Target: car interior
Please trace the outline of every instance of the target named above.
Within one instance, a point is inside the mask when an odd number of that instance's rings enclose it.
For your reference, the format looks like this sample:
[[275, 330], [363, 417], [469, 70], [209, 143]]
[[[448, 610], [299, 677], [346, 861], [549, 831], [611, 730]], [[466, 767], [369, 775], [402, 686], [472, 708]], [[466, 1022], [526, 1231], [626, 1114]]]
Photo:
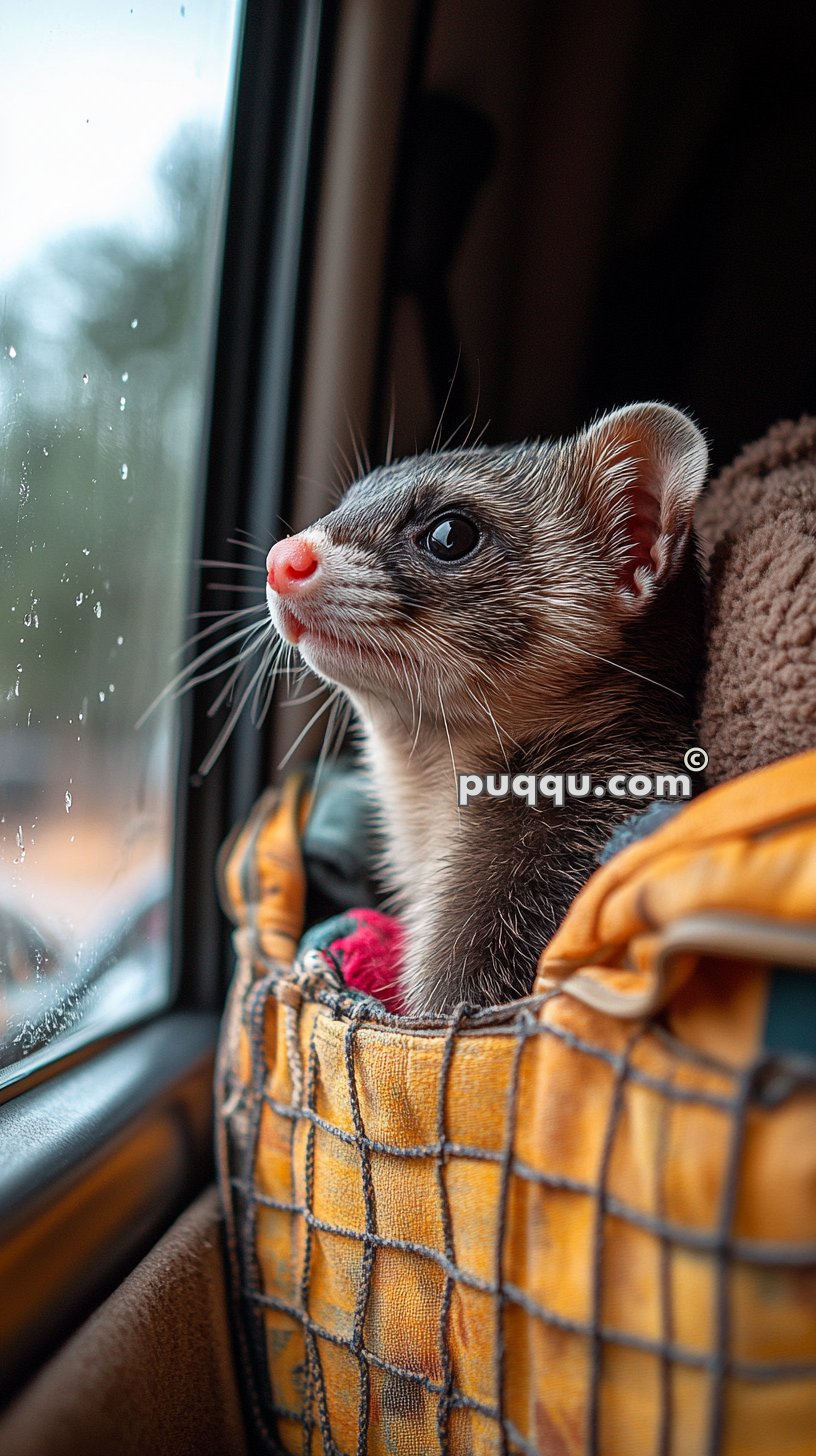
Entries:
[[[215, 1184], [214, 1074], [219, 1028], [238, 950], [215, 889], [218, 852], [268, 786], [319, 755], [326, 722], [310, 699], [241, 658], [246, 629], [261, 631], [266, 553], [275, 539], [313, 523], [369, 467], [448, 439], [505, 442], [565, 436], [618, 404], [657, 399], [686, 409], [706, 433], [713, 477], [772, 426], [813, 410], [816, 241], [812, 6], [566, 0], [192, 0], [187, 4], [36, 3], [6, 17], [4, 164], [10, 243], [2, 250], [0, 521], [3, 672], [0, 714], [0, 1450], [7, 1456], [179, 1456], [281, 1449], [263, 1438], [232, 1298], [222, 1199]], [[513, 1449], [553, 1454], [584, 1448], [541, 1436]], [[315, 1425], [305, 1451], [334, 1450]]]

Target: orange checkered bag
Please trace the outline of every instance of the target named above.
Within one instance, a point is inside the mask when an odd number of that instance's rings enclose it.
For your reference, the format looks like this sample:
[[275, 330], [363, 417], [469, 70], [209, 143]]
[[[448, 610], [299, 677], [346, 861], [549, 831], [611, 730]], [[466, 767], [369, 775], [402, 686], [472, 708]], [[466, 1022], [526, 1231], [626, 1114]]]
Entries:
[[238, 966], [222, 1034], [218, 1092], [220, 1181], [225, 1204], [238, 1333], [258, 1437], [268, 1451], [298, 1453], [522, 1453], [527, 1456], [807, 1456], [816, 1446], [816, 755], [806, 753], [712, 790], [594, 874], [541, 959], [534, 995], [511, 1005], [422, 1021], [397, 1016], [342, 985], [329, 957], [314, 949], [295, 960], [306, 895], [299, 843], [309, 806], [308, 787], [298, 778], [262, 799], [222, 866], [224, 897], [234, 921]]

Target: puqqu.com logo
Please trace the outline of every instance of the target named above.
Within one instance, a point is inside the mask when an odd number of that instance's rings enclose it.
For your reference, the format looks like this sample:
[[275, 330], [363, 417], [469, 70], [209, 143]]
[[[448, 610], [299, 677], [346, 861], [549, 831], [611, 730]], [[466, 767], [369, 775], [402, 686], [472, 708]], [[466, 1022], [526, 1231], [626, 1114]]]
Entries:
[[685, 773], [614, 773], [604, 780], [600, 780], [587, 773], [511, 774], [507, 773], [491, 774], [461, 773], [457, 775], [457, 803], [461, 807], [478, 797], [502, 798], [513, 795], [533, 807], [542, 800], [561, 808], [568, 801], [590, 798], [631, 799], [639, 803], [649, 799], [673, 801], [692, 798], [693, 789], [689, 773], [700, 773], [708, 764], [708, 754], [700, 746], [688, 749], [684, 758]]

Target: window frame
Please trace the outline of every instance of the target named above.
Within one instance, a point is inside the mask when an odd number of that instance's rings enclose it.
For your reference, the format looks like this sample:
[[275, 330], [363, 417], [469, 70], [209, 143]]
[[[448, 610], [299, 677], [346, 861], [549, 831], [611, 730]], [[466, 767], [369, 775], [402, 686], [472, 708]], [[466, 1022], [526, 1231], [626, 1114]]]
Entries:
[[[304, 0], [282, 7], [247, 0], [233, 142], [233, 171], [228, 202], [220, 310], [212, 361], [209, 439], [203, 468], [197, 554], [205, 560], [226, 559], [229, 538], [238, 526], [271, 544], [279, 517], [287, 513], [299, 397], [303, 328], [337, 6], [324, 0]], [[215, 735], [207, 710], [214, 696], [211, 685], [200, 685], [183, 697], [172, 929], [176, 1006], [217, 1009], [222, 1006], [230, 961], [229, 929], [213, 893], [215, 856], [230, 826], [245, 816], [267, 779], [270, 754], [267, 724], [259, 730], [244, 713], [203, 787], [190, 784]], [[212, 606], [203, 572], [192, 581], [191, 612]]]
[[[168, 1008], [31, 1071], [0, 1093], [0, 1228], [0, 1294], [7, 1359], [0, 1386], [0, 1399], [10, 1396], [54, 1347], [121, 1279], [212, 1174], [212, 1064], [230, 958], [228, 932], [214, 894], [215, 855], [231, 823], [246, 812], [266, 777], [266, 735], [242, 721], [203, 789], [190, 781], [213, 736], [206, 691], [198, 688], [182, 699], [174, 843], [174, 877], [171, 913], [172, 995]], [[327, 0], [302, 0], [283, 6], [247, 0], [241, 26], [217, 317], [198, 482], [193, 556], [225, 556], [225, 542], [237, 525], [268, 538], [285, 507], [284, 483], [290, 461], [298, 392], [298, 338], [311, 247], [310, 204], [314, 199], [336, 10]], [[136, 1211], [138, 1188], [115, 1227], [107, 1213], [111, 1189], [95, 1175], [107, 1164], [121, 1168], [117, 1194], [127, 1194], [129, 1155], [150, 1135], [157, 1139], [152, 1206]], [[18, 1285], [24, 1235], [25, 1259], [40, 1263], [36, 1331], [23, 1334], [24, 1297]], [[78, 1202], [84, 1199], [81, 1264], [52, 1259], [54, 1238], [69, 1233]], [[191, 572], [191, 611], [202, 604], [205, 586], [201, 571]]]

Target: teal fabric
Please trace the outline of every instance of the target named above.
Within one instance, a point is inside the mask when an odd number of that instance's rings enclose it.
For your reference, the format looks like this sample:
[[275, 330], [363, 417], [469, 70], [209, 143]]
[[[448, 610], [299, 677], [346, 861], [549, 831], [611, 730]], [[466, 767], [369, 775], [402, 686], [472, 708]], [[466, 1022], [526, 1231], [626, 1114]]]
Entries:
[[373, 820], [372, 806], [361, 767], [353, 760], [347, 759], [322, 770], [313, 806], [303, 835], [302, 848], [309, 886], [321, 896], [321, 919], [333, 908], [340, 910], [354, 906], [372, 908], [377, 905], [377, 892], [372, 869], [378, 849]]
[[616, 827], [606, 844], [598, 856], [598, 863], [604, 865], [616, 854], [635, 842], [648, 835], [677, 814], [688, 801], [672, 801], [658, 800], [653, 802], [644, 810], [632, 815]]
[[764, 1039], [765, 1050], [770, 1053], [806, 1055], [816, 1060], [816, 973], [787, 966], [776, 966], [771, 974], [767, 1006]]

